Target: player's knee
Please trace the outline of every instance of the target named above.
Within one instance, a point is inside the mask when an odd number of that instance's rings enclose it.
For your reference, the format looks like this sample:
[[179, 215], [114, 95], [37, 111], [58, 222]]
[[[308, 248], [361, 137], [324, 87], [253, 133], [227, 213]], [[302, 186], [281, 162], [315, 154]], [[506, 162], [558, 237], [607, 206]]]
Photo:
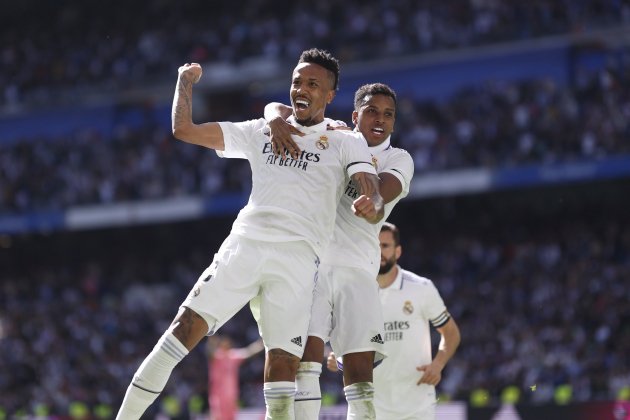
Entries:
[[305, 362], [313, 362], [322, 363], [324, 356], [324, 351], [325, 345], [324, 341], [320, 338], [312, 336], [308, 336], [303, 356], [301, 360]]
[[343, 356], [343, 365], [344, 385], [349, 385], [360, 382], [372, 382], [373, 374], [374, 352], [362, 352], [358, 353], [348, 353]]
[[178, 315], [171, 326], [173, 334], [188, 350], [192, 350], [199, 342], [202, 338], [206, 336], [209, 330], [208, 323], [198, 314], [194, 311], [188, 308], [184, 308]]
[[265, 382], [284, 381], [294, 381], [296, 376], [300, 360], [298, 357], [281, 349], [276, 348], [274, 349], [270, 349], [267, 353], [267, 357], [265, 377]]

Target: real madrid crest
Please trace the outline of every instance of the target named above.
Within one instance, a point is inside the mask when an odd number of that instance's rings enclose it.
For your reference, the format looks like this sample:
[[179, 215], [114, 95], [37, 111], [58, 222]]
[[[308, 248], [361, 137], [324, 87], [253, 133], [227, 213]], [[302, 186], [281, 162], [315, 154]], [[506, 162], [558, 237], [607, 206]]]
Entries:
[[324, 150], [328, 149], [329, 145], [328, 141], [328, 137], [324, 135], [322, 135], [316, 143], [316, 147], [320, 150]]
[[406, 301], [404, 302], [403, 311], [405, 314], [410, 315], [413, 313], [414, 309], [414, 308], [411, 302], [412, 301]]
[[378, 159], [374, 156], [372, 156], [372, 164], [375, 169], [378, 169]]

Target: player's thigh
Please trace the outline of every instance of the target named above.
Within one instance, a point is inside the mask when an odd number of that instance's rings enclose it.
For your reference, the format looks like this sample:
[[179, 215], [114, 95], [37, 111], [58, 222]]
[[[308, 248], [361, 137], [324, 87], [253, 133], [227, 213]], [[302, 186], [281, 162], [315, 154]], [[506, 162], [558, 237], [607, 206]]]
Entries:
[[209, 267], [204, 270], [181, 306], [188, 307], [204, 318], [209, 325], [210, 333], [215, 332], [258, 293], [260, 285], [260, 268], [264, 250], [264, 243], [253, 241], [231, 234], [222, 244]]
[[331, 286], [333, 272], [332, 267], [323, 263], [318, 268], [317, 280], [314, 288], [312, 305], [308, 331], [308, 335], [317, 337], [326, 342], [328, 341], [334, 324], [333, 314], [332, 285]]
[[375, 361], [379, 361], [384, 357], [383, 324], [383, 316], [378, 291], [378, 284], [375, 277], [369, 271], [350, 267], [342, 267], [336, 266], [334, 270], [333, 282], [333, 316], [335, 323], [330, 339], [331, 345], [336, 354], [340, 356], [348, 353], [376, 351]]
[[289, 243], [270, 244], [264, 266], [259, 299], [259, 329], [267, 349], [278, 348], [286, 351], [300, 358], [305, 346], [318, 261], [317, 257], [311, 247], [305, 242], [300, 241]]

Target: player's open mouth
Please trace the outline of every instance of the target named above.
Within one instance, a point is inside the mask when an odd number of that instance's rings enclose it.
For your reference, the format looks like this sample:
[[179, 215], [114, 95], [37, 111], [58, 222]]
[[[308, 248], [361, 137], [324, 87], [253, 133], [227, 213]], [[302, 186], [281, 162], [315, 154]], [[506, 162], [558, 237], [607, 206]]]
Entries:
[[383, 135], [384, 133], [384, 129], [379, 127], [376, 127], [371, 130], [374, 134], [379, 135]]
[[305, 110], [310, 106], [309, 102], [303, 99], [296, 99], [294, 102], [296, 109], [301, 110]]

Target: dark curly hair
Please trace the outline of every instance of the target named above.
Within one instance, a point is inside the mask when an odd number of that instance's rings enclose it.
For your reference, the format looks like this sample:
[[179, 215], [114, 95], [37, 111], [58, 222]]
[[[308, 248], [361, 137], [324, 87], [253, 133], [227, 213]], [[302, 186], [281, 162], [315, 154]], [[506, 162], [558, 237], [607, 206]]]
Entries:
[[333, 82], [333, 89], [338, 91], [339, 72], [340, 72], [338, 60], [327, 51], [319, 49], [314, 48], [303, 51], [299, 59], [298, 63], [311, 63], [319, 65], [330, 71], [334, 77]]
[[354, 107], [355, 111], [359, 111], [360, 107], [364, 103], [367, 96], [372, 96], [378, 94], [389, 96], [393, 99], [395, 105], [397, 105], [397, 99], [395, 91], [387, 85], [382, 83], [373, 83], [364, 85], [357, 89], [354, 98]]

